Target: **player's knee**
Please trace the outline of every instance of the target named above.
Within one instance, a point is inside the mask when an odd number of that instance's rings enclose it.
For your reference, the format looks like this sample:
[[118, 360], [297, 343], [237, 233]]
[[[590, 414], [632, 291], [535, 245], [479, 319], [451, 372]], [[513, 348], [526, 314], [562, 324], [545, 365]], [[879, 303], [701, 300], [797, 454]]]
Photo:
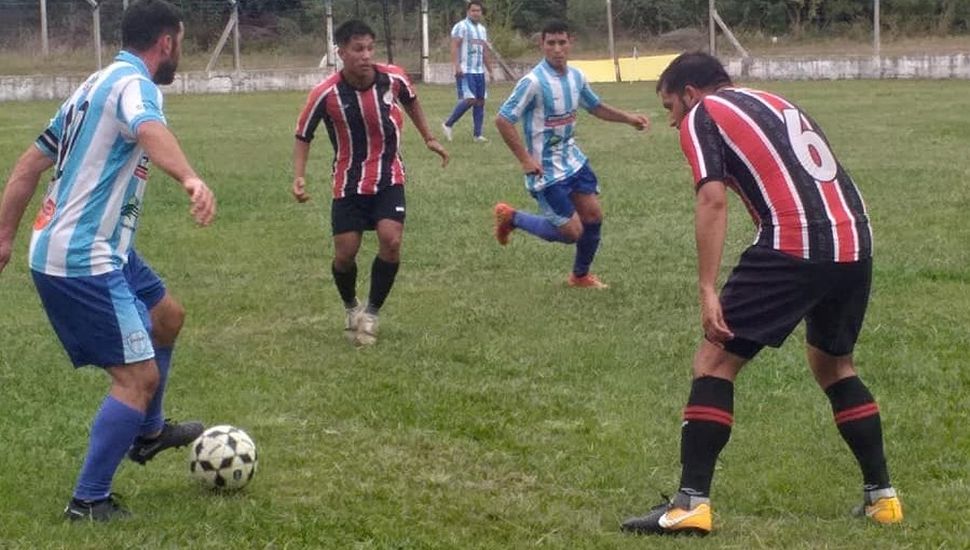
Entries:
[[393, 263], [398, 263], [400, 260], [401, 238], [397, 237], [380, 242], [380, 257], [384, 260]]
[[568, 224], [559, 228], [560, 233], [565, 242], [570, 243], [576, 243], [582, 235], [582, 227], [577, 225]]
[[152, 332], [153, 339], [156, 345], [164, 347], [169, 347], [173, 345], [181, 329], [184, 324], [186, 313], [184, 306], [177, 301], [167, 296], [165, 301], [152, 310], [152, 321], [153, 325]]

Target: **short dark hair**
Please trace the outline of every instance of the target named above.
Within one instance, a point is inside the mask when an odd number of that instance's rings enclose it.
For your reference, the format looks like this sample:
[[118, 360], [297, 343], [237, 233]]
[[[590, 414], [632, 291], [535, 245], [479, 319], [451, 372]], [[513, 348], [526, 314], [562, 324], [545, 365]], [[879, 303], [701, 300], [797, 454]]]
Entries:
[[164, 0], [136, 0], [125, 10], [122, 21], [122, 48], [136, 52], [143, 52], [151, 48], [163, 34], [177, 35], [182, 18], [181, 14], [177, 8]]
[[348, 44], [353, 37], [362, 36], [369, 36], [376, 39], [376, 36], [371, 27], [361, 20], [353, 19], [345, 22], [338, 27], [334, 34], [335, 43], [339, 46], [344, 46]]
[[715, 88], [734, 84], [720, 60], [713, 56], [702, 52], [689, 52], [682, 54], [675, 58], [661, 74], [658, 80], [656, 88], [657, 93], [663, 92], [677, 94], [683, 93], [687, 85], [700, 89]]
[[540, 39], [543, 40], [547, 34], [557, 34], [564, 33], [568, 35], [570, 34], [570, 25], [565, 21], [557, 19], [549, 19], [543, 25], [541, 32]]
[[466, 11], [466, 12], [470, 9], [472, 5], [477, 5], [482, 11], [484, 14], [485, 8], [484, 4], [482, 0], [467, 0]]

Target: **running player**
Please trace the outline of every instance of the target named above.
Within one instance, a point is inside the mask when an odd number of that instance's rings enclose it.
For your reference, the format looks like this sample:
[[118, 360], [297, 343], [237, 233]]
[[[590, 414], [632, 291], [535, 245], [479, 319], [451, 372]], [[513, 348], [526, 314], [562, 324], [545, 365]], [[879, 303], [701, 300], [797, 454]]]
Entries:
[[[545, 59], [518, 82], [511, 95], [502, 106], [495, 122], [503, 139], [518, 161], [525, 175], [526, 188], [539, 204], [540, 215], [517, 210], [505, 203], [499, 203], [494, 207], [496, 240], [502, 245], [506, 245], [513, 230], [517, 228], [547, 241], [576, 244], [575, 262], [566, 284], [574, 287], [604, 289], [608, 286], [589, 271], [600, 242], [603, 215], [598, 198], [599, 188], [597, 178], [574, 138], [578, 107], [582, 107], [594, 116], [603, 120], [628, 124], [639, 130], [648, 130], [650, 122], [646, 116], [621, 111], [602, 102], [590, 87], [583, 73], [567, 64], [572, 38], [566, 22], [554, 20], [545, 24], [539, 38]], [[513, 127], [520, 119], [523, 123], [524, 143]]]
[[142, 465], [163, 449], [190, 444], [204, 429], [198, 422], [177, 424], [164, 420], [162, 404], [175, 339], [183, 323], [184, 310], [132, 247], [150, 162], [178, 181], [190, 197], [192, 217], [201, 225], [208, 225], [215, 215], [215, 199], [206, 184], [191, 168], [166, 122], [162, 109], [162, 95], [156, 84], [171, 84], [177, 68], [184, 31], [180, 13], [164, 0], [137, 0], [123, 14], [121, 51], [110, 66], [90, 76], [61, 107], [48, 127], [18, 161], [7, 184], [0, 207], [0, 271], [8, 262], [18, 225], [44, 171], [53, 166], [53, 177], [33, 226], [29, 262], [33, 279], [48, 317], [75, 367], [95, 364], [111, 376], [111, 388], [94, 419], [87, 454], [71, 499], [64, 513], [69, 520], [105, 521], [130, 515], [111, 494], [112, 477], [126, 453]]
[[[430, 132], [414, 88], [403, 70], [393, 65], [380, 65], [372, 61], [375, 34], [369, 26], [358, 20], [344, 22], [334, 33], [343, 68], [318, 84], [310, 93], [297, 122], [293, 157], [294, 175], [292, 192], [297, 201], [304, 202], [310, 198], [306, 191], [305, 174], [310, 145], [319, 124], [323, 122], [333, 148], [331, 221], [335, 252], [332, 267], [334, 281], [346, 309], [345, 335], [356, 345], [370, 345], [376, 342], [379, 312], [391, 289], [398, 271], [405, 216], [404, 167], [400, 154], [401, 136], [404, 122], [401, 107], [411, 118], [428, 148], [441, 157], [443, 167], [447, 165], [448, 153]], [[357, 264], [356, 258], [365, 230], [376, 230], [380, 249], [372, 264], [369, 298], [365, 306], [356, 297]]]

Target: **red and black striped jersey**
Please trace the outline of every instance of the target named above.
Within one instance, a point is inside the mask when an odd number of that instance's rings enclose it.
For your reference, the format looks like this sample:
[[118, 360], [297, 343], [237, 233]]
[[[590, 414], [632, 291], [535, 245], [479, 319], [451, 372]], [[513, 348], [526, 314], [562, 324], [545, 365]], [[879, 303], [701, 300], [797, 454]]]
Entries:
[[800, 109], [782, 97], [763, 91], [739, 88], [725, 88], [707, 96], [690, 111], [680, 125], [681, 147], [691, 166], [697, 188], [712, 180], [721, 181], [740, 195], [758, 228], [754, 244], [773, 248], [792, 256], [815, 261], [854, 262], [872, 255], [872, 237], [867, 213], [860, 191], [833, 154], [827, 140], [818, 125]]
[[382, 188], [392, 185], [404, 185], [406, 172], [399, 152], [404, 119], [398, 103], [409, 104], [417, 98], [415, 89], [404, 71], [395, 65], [375, 65], [375, 81], [368, 89], [358, 90], [345, 81], [340, 72], [335, 73], [313, 88], [298, 119], [295, 138], [309, 143], [313, 140], [315, 131], [322, 120], [325, 125], [334, 151], [332, 166], [332, 188], [334, 199], [354, 195], [374, 195]]

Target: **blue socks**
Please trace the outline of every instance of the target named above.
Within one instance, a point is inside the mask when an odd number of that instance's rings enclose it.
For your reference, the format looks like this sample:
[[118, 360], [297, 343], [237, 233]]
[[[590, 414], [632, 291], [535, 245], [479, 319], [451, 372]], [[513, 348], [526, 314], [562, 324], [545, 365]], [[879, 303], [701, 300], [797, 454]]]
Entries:
[[513, 219], [513, 225], [518, 228], [549, 242], [567, 242], [559, 232], [557, 227], [544, 217], [516, 210]]
[[484, 105], [475, 105], [472, 110], [473, 114], [474, 136], [478, 137], [482, 136], [483, 123], [484, 119]]
[[591, 265], [598, 248], [601, 238], [601, 230], [602, 222], [598, 222], [593, 224], [583, 224], [583, 232], [576, 244], [576, 253], [573, 270], [573, 274], [579, 277], [588, 274]]
[[469, 102], [461, 99], [455, 107], [453, 112], [449, 118], [445, 121], [445, 125], [450, 127], [454, 125], [467, 111], [473, 105]]
[[119, 465], [138, 433], [145, 416], [142, 412], [127, 405], [108, 395], [103, 402], [93, 422], [89, 442], [89, 448], [73, 495], [75, 499], [91, 501], [104, 499], [109, 496], [113, 477]]
[[155, 433], [162, 429], [164, 423], [163, 406], [163, 402], [167, 379], [171, 363], [173, 351], [173, 347], [166, 347], [164, 348], [156, 348], [155, 353], [155, 359], [159, 374], [159, 382], [155, 393], [147, 408], [139, 433], [142, 436]]

